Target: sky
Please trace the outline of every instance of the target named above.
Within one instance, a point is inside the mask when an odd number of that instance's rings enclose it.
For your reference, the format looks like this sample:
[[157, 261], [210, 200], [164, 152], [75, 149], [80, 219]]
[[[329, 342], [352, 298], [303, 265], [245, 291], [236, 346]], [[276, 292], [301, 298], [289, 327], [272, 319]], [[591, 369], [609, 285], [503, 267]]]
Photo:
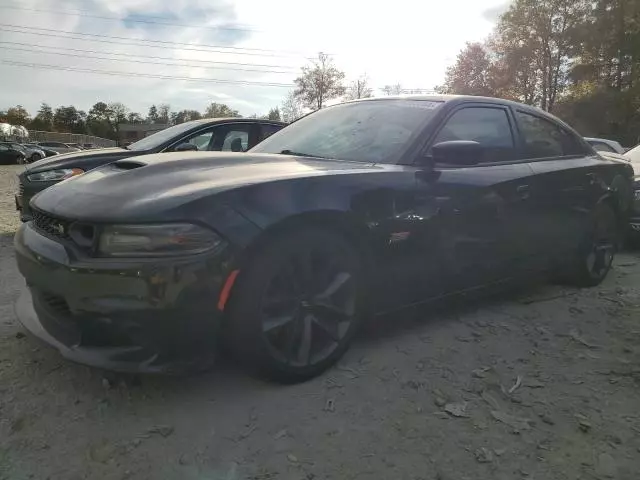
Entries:
[[383, 85], [399, 84], [408, 89], [430, 89], [443, 82], [445, 70], [468, 41], [480, 41], [489, 34], [499, 14], [507, 8], [509, 0], [398, 0], [383, 3], [359, 0], [326, 0], [318, 3], [286, 0], [0, 0], [0, 111], [20, 103], [34, 116], [43, 101], [53, 106], [72, 105], [87, 112], [98, 101], [123, 103], [131, 110], [145, 115], [152, 104], [168, 103], [173, 111], [185, 109], [204, 110], [210, 102], [225, 103], [243, 115], [264, 114], [281, 103], [303, 66], [310, 64], [320, 51], [329, 54], [337, 67], [345, 72], [347, 83], [365, 74], [375, 94], [380, 95]]

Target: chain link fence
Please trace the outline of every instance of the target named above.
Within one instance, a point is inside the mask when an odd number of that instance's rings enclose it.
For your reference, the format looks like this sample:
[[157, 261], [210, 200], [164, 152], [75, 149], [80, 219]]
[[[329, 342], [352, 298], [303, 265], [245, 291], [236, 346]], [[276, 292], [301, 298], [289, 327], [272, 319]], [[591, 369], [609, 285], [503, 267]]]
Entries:
[[52, 141], [65, 143], [88, 144], [92, 144], [98, 147], [112, 147], [117, 146], [117, 141], [89, 135], [41, 131], [29, 130], [29, 135], [28, 139], [22, 139], [22, 141], [35, 142]]

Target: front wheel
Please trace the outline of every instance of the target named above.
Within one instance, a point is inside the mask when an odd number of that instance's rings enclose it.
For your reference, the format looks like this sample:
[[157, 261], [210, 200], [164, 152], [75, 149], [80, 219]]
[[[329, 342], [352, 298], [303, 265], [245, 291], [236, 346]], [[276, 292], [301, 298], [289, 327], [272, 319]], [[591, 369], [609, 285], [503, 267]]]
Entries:
[[321, 228], [311, 227], [303, 230], [287, 231], [269, 241], [241, 273], [229, 306], [228, 333], [232, 353], [254, 372], [273, 380], [285, 383], [300, 382], [316, 376], [336, 362], [346, 351], [361, 319], [363, 292], [363, 278], [359, 255], [341, 235]]
[[575, 259], [569, 281], [576, 286], [585, 287], [596, 286], [604, 280], [611, 268], [619, 240], [619, 226], [615, 212], [611, 206], [605, 203], [601, 203], [595, 209], [592, 216], [592, 225], [588, 237], [580, 247]]
[[33, 153], [30, 158], [30, 163], [35, 162], [43, 158], [42, 156], [37, 153]]

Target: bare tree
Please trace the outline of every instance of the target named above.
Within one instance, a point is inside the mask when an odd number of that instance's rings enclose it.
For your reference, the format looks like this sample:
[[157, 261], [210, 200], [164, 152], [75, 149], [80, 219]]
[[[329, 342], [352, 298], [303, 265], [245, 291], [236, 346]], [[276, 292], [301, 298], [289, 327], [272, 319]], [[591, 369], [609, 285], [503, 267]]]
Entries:
[[170, 120], [170, 113], [171, 108], [169, 104], [160, 104], [158, 107], [158, 114], [159, 120], [158, 118], [159, 123], [168, 124]]
[[323, 53], [319, 53], [317, 61], [313, 62], [312, 66], [306, 66], [302, 68], [302, 75], [294, 80], [297, 85], [295, 95], [300, 98], [305, 106], [313, 110], [322, 108], [327, 100], [341, 96], [345, 93], [345, 88], [343, 82], [345, 74], [334, 66], [330, 57]]
[[281, 112], [282, 120], [289, 123], [295, 120], [303, 115], [302, 105], [298, 97], [296, 96], [295, 91], [290, 91], [285, 98], [281, 106]]
[[365, 74], [351, 83], [347, 89], [345, 97], [346, 99], [351, 100], [364, 98], [368, 98], [372, 97], [372, 89], [369, 87], [367, 74]]
[[393, 95], [398, 95], [402, 94], [402, 85], [399, 83], [392, 85], [385, 85], [382, 89], [382, 90], [385, 94], [390, 96]]

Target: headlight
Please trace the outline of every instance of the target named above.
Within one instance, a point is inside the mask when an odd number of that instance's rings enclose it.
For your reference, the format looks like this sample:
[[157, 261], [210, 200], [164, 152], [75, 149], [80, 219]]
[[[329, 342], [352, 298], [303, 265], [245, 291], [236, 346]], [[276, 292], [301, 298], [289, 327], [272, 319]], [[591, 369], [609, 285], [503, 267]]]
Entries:
[[32, 182], [59, 181], [61, 181], [83, 173], [85, 172], [82, 169], [74, 168], [72, 169], [62, 169], [50, 170], [38, 173], [32, 174], [27, 176], [27, 179]]
[[214, 232], [196, 225], [184, 223], [175, 223], [173, 224], [138, 225], [116, 225], [103, 227], [99, 239], [98, 251], [102, 255], [116, 257], [164, 256], [194, 254], [202, 253], [220, 247], [224, 241]]

